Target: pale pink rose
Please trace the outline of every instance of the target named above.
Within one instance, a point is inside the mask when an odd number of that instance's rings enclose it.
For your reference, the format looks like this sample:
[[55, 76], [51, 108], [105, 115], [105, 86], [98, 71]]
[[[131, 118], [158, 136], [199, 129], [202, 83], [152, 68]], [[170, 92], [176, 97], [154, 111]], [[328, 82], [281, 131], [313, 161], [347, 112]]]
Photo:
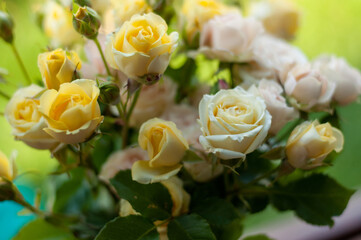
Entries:
[[283, 90], [282, 86], [275, 81], [262, 79], [259, 83], [257, 88], [254, 84], [248, 91], [254, 94], [261, 96], [265, 101], [268, 110], [272, 117], [272, 121], [269, 133], [276, 135], [282, 128], [285, 124], [299, 116], [299, 112], [295, 108], [287, 106], [286, 99], [282, 96]]
[[291, 45], [285, 41], [271, 36], [266, 34], [265, 34], [257, 38], [254, 44], [254, 59], [258, 64], [267, 69], [275, 71], [280, 81], [284, 82], [288, 72], [291, 68], [297, 64], [304, 64], [308, 62], [307, 57], [296, 47]]
[[[130, 126], [140, 127], [143, 123], [152, 118], [161, 116], [168, 107], [173, 104], [176, 93], [177, 86], [173, 81], [165, 77], [164, 80], [152, 85], [148, 86], [143, 86], [138, 100], [136, 104], [130, 119]], [[123, 98], [125, 95], [123, 93]]]
[[336, 84], [336, 88], [332, 99], [341, 105], [346, 105], [352, 102], [356, 101], [361, 93], [361, 75], [359, 71], [348, 64], [345, 59], [332, 56], [322, 56], [313, 61], [313, 66], [316, 68], [331, 82]]
[[99, 177], [105, 180], [109, 180], [115, 176], [119, 171], [124, 170], [131, 169], [133, 163], [139, 160], [149, 160], [147, 152], [139, 147], [135, 147], [137, 148], [130, 148], [123, 150], [122, 150], [115, 152], [109, 156], [106, 162], [102, 167]]
[[197, 121], [198, 117], [198, 112], [197, 108], [184, 104], [179, 105], [173, 105], [166, 109], [166, 110], [160, 118], [165, 120], [174, 122], [179, 130], [180, 130], [187, 141], [193, 147], [198, 149], [202, 149], [202, 148], [199, 142], [199, 137], [201, 133], [199, 125]]
[[250, 63], [243, 65], [244, 64], [238, 65], [236, 65], [233, 69], [234, 74], [236, 83], [241, 85], [240, 86], [245, 89], [249, 89], [252, 85], [256, 84], [262, 79], [276, 80], [277, 79], [277, 75], [275, 71], [271, 69], [267, 68], [264, 67], [256, 62], [250, 62]]
[[200, 40], [200, 47], [199, 51], [205, 54], [208, 58], [217, 59], [227, 62], [245, 62], [251, 59], [253, 55], [253, 48], [255, 40], [263, 31], [262, 24], [257, 20], [250, 18], [244, 18], [239, 14], [228, 14], [215, 17], [206, 23], [201, 31]]
[[291, 102], [297, 106], [300, 109], [307, 111], [312, 109], [323, 110], [327, 111], [332, 98], [333, 94], [335, 90], [335, 84], [327, 80], [318, 70], [314, 68], [309, 64], [299, 64], [293, 68], [289, 71], [285, 83], [284, 81], [284, 86], [286, 94], [291, 97]]
[[214, 167], [213, 168], [212, 164], [205, 161], [201, 161], [203, 162], [186, 162], [185, 161], [184, 166], [187, 171], [192, 177], [195, 181], [200, 182], [207, 182], [217, 177], [221, 174], [222, 174], [224, 168], [222, 164], [218, 164]]

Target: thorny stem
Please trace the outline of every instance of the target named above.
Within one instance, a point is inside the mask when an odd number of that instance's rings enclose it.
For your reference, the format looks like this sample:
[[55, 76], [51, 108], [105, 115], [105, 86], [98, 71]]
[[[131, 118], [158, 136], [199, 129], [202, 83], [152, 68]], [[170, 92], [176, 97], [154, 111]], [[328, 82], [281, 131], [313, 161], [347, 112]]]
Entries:
[[111, 73], [108, 65], [105, 58], [104, 54], [102, 50], [99, 42], [97, 38], [94, 38], [93, 40], [95, 43], [98, 49], [101, 56], [102, 60], [104, 64], [108, 75], [111, 76]]
[[17, 50], [17, 48], [16, 48], [14, 43], [12, 43], [11, 46], [14, 54], [20, 67], [21, 68], [24, 75], [29, 86], [30, 85], [32, 84], [31, 78], [30, 78], [28, 73], [22, 60]]

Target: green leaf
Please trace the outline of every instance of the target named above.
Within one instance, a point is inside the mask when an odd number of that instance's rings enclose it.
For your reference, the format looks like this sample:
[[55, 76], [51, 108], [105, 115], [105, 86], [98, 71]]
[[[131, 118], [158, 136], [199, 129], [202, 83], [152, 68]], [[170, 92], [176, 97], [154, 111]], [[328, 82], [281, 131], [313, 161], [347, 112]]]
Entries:
[[108, 135], [102, 135], [95, 143], [93, 151], [91, 158], [92, 158], [93, 163], [97, 169], [98, 173], [100, 171], [102, 166], [105, 162], [114, 149], [113, 145], [114, 145], [112, 137]]
[[270, 160], [276, 160], [285, 158], [285, 147], [281, 146], [280, 147], [276, 147], [265, 153], [260, 156], [262, 158]]
[[125, 171], [121, 171], [110, 181], [117, 191], [117, 192], [120, 197], [129, 201], [132, 206], [135, 210], [143, 215], [143, 216], [152, 220], [162, 220], [166, 219], [170, 217], [173, 204], [172, 203], [171, 197], [168, 191], [163, 185], [159, 183], [149, 184], [141, 184], [132, 180], [130, 169]]
[[259, 234], [257, 235], [249, 236], [243, 239], [244, 240], [273, 240], [267, 236], [263, 234]]
[[126, 217], [119, 217], [107, 223], [99, 233], [94, 240], [112, 240], [116, 239], [129, 240], [159, 240], [159, 235], [156, 229], [152, 222], [141, 216], [137, 215], [130, 215]]
[[13, 239], [14, 240], [27, 240], [31, 239], [42, 240], [76, 240], [76, 238], [68, 231], [62, 228], [58, 228], [46, 222], [42, 219], [37, 219], [33, 221], [24, 226], [19, 232]]
[[199, 216], [195, 214], [190, 215], [178, 217], [171, 221], [168, 226], [168, 234], [169, 240], [217, 240], [213, 233], [209, 225], [206, 220]]
[[184, 157], [182, 159], [183, 162], [200, 162], [205, 161], [202, 158], [197, 155], [194, 151], [188, 150], [185, 153]]
[[232, 223], [235, 219], [241, 218], [237, 211], [233, 206], [232, 204], [225, 200], [220, 198], [208, 198], [204, 200], [197, 202], [197, 204], [193, 209], [192, 207], [192, 212], [196, 213], [197, 214], [204, 218], [211, 224], [222, 226], [225, 225]]
[[[217, 234], [217, 239], [220, 240], [238, 240], [242, 234], [243, 233], [243, 229], [242, 220], [240, 219], [236, 219], [231, 223], [223, 227], [221, 232], [218, 231]], [[216, 231], [214, 230], [213, 230], [214, 232]]]
[[332, 226], [334, 222], [333, 222], [332, 217], [341, 215], [348, 203], [348, 202], [354, 191], [345, 188], [339, 184], [333, 179], [325, 175], [319, 174], [315, 174], [305, 178], [303, 178], [284, 186], [276, 186], [271, 189], [271, 200], [274, 206], [281, 211], [290, 210], [294, 210], [298, 216], [310, 224], [319, 225], [327, 225]]

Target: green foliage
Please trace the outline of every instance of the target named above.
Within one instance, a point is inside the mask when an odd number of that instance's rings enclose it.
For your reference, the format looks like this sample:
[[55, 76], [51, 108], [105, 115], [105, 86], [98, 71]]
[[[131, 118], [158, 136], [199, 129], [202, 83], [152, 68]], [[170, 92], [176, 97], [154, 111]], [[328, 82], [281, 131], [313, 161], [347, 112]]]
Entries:
[[14, 240], [27, 240], [31, 239], [42, 240], [76, 240], [76, 239], [72, 234], [72, 233], [62, 228], [55, 227], [54, 225], [48, 223], [41, 219], [37, 219], [24, 226], [19, 232], [13, 239]]
[[273, 205], [278, 209], [282, 211], [289, 210], [294, 210], [297, 215], [308, 223], [316, 225], [327, 225], [332, 226], [333, 222], [332, 217], [341, 215], [346, 207], [348, 202], [354, 191], [345, 188], [328, 176], [320, 174], [315, 174], [305, 178], [300, 179], [283, 186], [277, 185], [271, 189], [271, 197]]
[[217, 239], [230, 240], [237, 239], [241, 236], [243, 228], [242, 227], [241, 215], [237, 210], [231, 203], [226, 200], [219, 198], [208, 198], [202, 201], [196, 202], [194, 207], [191, 210], [191, 212], [195, 213], [207, 220], [211, 227], [214, 234], [216, 235]]
[[159, 235], [156, 229], [152, 222], [141, 216], [135, 215], [131, 215], [126, 217], [119, 217], [107, 223], [104, 227], [99, 233], [95, 239], [96, 240], [112, 240], [116, 239], [129, 240], [159, 240]]
[[117, 191], [117, 192], [120, 197], [130, 202], [130, 203], [135, 210], [140, 213], [145, 217], [151, 219], [152, 221], [157, 220], [162, 220], [167, 219], [171, 216], [171, 212], [173, 204], [170, 195], [167, 190], [162, 184], [158, 183], [144, 185], [136, 182], [132, 180], [130, 170], [121, 171], [110, 181]]
[[199, 216], [195, 214], [190, 215], [178, 217], [174, 219], [169, 223], [168, 228], [168, 234], [169, 240], [217, 240], [213, 233], [209, 225], [206, 220]]

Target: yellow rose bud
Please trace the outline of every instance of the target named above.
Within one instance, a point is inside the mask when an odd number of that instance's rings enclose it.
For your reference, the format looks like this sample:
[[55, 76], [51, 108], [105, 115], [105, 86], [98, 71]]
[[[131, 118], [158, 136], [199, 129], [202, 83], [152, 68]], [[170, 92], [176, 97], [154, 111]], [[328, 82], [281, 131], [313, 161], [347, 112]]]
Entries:
[[296, 168], [307, 169], [311, 169], [323, 165], [323, 161], [330, 152], [334, 151], [339, 152], [343, 149], [344, 139], [343, 135], [341, 131], [331, 126], [329, 123], [321, 124], [317, 121], [311, 122], [305, 122], [294, 129], [289, 138], [286, 147], [286, 153], [288, 161], [292, 166]]
[[172, 54], [177, 46], [178, 33], [174, 32], [169, 35], [167, 33], [168, 26], [166, 22], [159, 16], [153, 13], [142, 15], [136, 15], [132, 17], [130, 21], [126, 21], [121, 27], [118, 32], [109, 35], [106, 46], [105, 55], [109, 64], [114, 68], [120, 70], [128, 77], [146, 84], [152, 84], [158, 77], [153, 77], [164, 73], [169, 63], [171, 54]]
[[59, 141], [68, 144], [74, 144], [86, 141], [94, 132], [99, 125], [103, 120], [97, 100], [99, 95], [99, 89], [94, 81], [85, 79], [74, 80], [72, 83], [65, 83], [60, 86], [59, 91], [53, 90], [55, 89], [48, 90], [41, 96], [39, 109], [45, 117], [48, 123], [48, 128], [44, 128], [45, 131]]
[[56, 49], [56, 50], [39, 54], [38, 59], [38, 66], [40, 70], [44, 84], [49, 89], [53, 89], [58, 90], [61, 84], [64, 83], [71, 82], [73, 78], [75, 71], [81, 69], [81, 62], [76, 52], [72, 51], [65, 51], [61, 49]]
[[132, 173], [133, 180], [146, 184], [165, 180], [178, 173], [182, 166], [179, 163], [184, 155], [186, 150], [189, 148], [188, 144], [186, 140], [173, 122], [166, 121], [156, 118], [154, 118], [144, 123], [141, 127], [138, 140], [139, 144], [143, 149], [147, 150], [150, 161], [138, 161], [133, 164]]
[[10, 162], [6, 156], [5, 154], [0, 151], [0, 182], [2, 181], [2, 177], [3, 178], [7, 180], [12, 181], [14, 177], [12, 164]]
[[38, 109], [40, 101], [36, 97], [42, 93], [45, 89], [42, 88], [36, 85], [30, 85], [30, 86], [17, 90], [12, 97], [6, 107], [4, 115], [9, 123], [12, 127], [12, 133], [17, 140], [21, 140], [28, 145], [34, 148], [41, 149], [51, 149], [55, 147], [59, 142], [45, 132], [43, 129], [47, 127], [47, 124], [44, 118]]
[[51, 40], [53, 46], [61, 46], [59, 45], [69, 46], [81, 39], [81, 35], [75, 31], [72, 22], [72, 14], [70, 9], [66, 8], [59, 4], [54, 1], [49, 1], [44, 7], [44, 13], [43, 26], [45, 33]]
[[185, 0], [183, 4], [182, 11], [183, 16], [184, 14], [186, 24], [185, 29], [186, 34], [188, 43], [192, 43], [195, 37], [202, 29], [205, 23], [206, 23], [211, 19], [219, 15], [223, 15], [229, 13], [239, 13], [239, 9], [234, 8], [224, 5], [221, 1], [217, 0]]

